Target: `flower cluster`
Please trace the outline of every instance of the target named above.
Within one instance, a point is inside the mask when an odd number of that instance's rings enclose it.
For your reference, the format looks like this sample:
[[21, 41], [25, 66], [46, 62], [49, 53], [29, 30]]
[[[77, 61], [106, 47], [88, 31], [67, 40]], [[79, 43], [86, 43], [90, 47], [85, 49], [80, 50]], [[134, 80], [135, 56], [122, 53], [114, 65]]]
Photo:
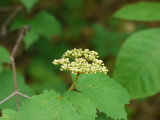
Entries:
[[79, 73], [82, 74], [91, 74], [99, 72], [106, 74], [107, 74], [108, 70], [104, 65], [103, 61], [98, 59], [99, 57], [97, 52], [93, 51], [89, 51], [89, 49], [81, 50], [83, 49], [74, 49], [72, 50], [66, 50], [68, 51], [64, 53], [62, 58], [58, 60], [54, 60], [53, 63], [53, 64], [57, 65], [61, 65], [61, 71], [68, 70], [75, 74]]

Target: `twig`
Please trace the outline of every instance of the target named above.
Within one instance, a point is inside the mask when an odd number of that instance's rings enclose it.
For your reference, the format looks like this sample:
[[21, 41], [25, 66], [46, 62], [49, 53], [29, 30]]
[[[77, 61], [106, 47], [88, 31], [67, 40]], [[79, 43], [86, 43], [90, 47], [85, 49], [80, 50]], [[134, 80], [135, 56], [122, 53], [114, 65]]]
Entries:
[[0, 104], [2, 104], [11, 98], [15, 95], [15, 92], [14, 92], [11, 94], [6, 98], [0, 102]]
[[20, 34], [15, 45], [11, 54], [10, 59], [12, 63], [12, 67], [14, 79], [14, 92], [9, 96], [1, 102], [0, 103], [1, 104], [5, 102], [15, 95], [16, 97], [17, 111], [19, 110], [19, 106], [18, 95], [22, 96], [26, 98], [31, 98], [29, 96], [25, 95], [18, 91], [17, 82], [16, 71], [14, 57], [18, 47], [23, 38], [26, 33], [26, 31], [30, 29], [30, 26], [23, 26], [20, 32]]
[[[10, 59], [12, 63], [12, 67], [14, 79], [14, 84], [15, 92], [19, 91], [18, 90], [17, 85], [16, 75], [15, 62], [13, 57], [11, 56], [10, 55]], [[19, 103], [18, 98], [18, 94], [14, 94], [16, 95], [16, 100], [17, 108], [17, 112], [19, 109]]]
[[[12, 15], [11, 13], [7, 20], [3, 23], [1, 30], [1, 35], [4, 36], [7, 34], [7, 28], [10, 23], [22, 9], [22, 6], [19, 6], [15, 8], [15, 11], [14, 9]], [[4, 10], [5, 8], [1, 8], [0, 10]], [[8, 9], [9, 11], [9, 8], [6, 8], [6, 10]], [[11, 9], [11, 8], [10, 7], [10, 9]]]
[[13, 11], [14, 8], [15, 10], [15, 7], [0, 7], [0, 12], [8, 12]]
[[27, 99], [32, 98], [28, 96], [24, 94], [23, 94], [20, 92], [18, 92], [18, 96], [19, 95], [25, 98], [29, 98]]
[[11, 98], [15, 95], [17, 94], [25, 98], [29, 98], [27, 99], [32, 98], [28, 96], [24, 94], [23, 94], [20, 92], [14, 92], [11, 94], [6, 98], [0, 102], [0, 104], [2, 104]]

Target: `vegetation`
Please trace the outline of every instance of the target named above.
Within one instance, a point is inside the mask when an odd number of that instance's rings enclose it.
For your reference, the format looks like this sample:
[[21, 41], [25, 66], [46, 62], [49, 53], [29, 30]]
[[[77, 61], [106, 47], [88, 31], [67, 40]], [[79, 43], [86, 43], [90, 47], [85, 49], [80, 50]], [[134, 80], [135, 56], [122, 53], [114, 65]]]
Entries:
[[[6, 22], [2, 26], [1, 37], [9, 36], [9, 33], [15, 33], [20, 30], [19, 34], [12, 50], [8, 51], [4, 44], [0, 45], [0, 110], [2, 110], [2, 114], [0, 120], [87, 120], [125, 120], [130, 119], [130, 113], [124, 107], [132, 100], [139, 99], [146, 99], [146, 98], [154, 95], [160, 91], [160, 76], [159, 72], [160, 68], [160, 36], [159, 38], [160, 28], [152, 28], [148, 29], [146, 24], [155, 21], [159, 21], [160, 17], [158, 11], [160, 11], [160, 2], [139, 2], [127, 5], [116, 11], [108, 21], [109, 27], [106, 28], [104, 24], [87, 20], [83, 16], [83, 0], [63, 0], [62, 9], [58, 10], [56, 8], [48, 8], [45, 10], [39, 10], [33, 13], [35, 5], [40, 3], [42, 1], [34, 0], [22, 0], [14, 2], [21, 5], [16, 7]], [[118, 31], [118, 28], [121, 24], [123, 20], [119, 19], [124, 19], [130, 21], [138, 21], [142, 23], [136, 26], [135, 32], [131, 31], [125, 32]], [[59, 10], [63, 16], [58, 17], [52, 14]], [[22, 40], [24, 40], [24, 51], [20, 48]], [[19, 51], [23, 51], [24, 56], [17, 57]], [[2, 7], [2, 11], [10, 11], [10, 8]], [[10, 4], [10, 2], [4, 2], [3, 5]], [[60, 72], [59, 71], [59, 67], [53, 65], [61, 65]], [[7, 27], [9, 27], [9, 32], [7, 31]], [[19, 64], [21, 58], [22, 67], [20, 63]], [[113, 65], [115, 60], [115, 68]], [[23, 11], [24, 13], [17, 14]], [[143, 24], [144, 21], [148, 23]]]

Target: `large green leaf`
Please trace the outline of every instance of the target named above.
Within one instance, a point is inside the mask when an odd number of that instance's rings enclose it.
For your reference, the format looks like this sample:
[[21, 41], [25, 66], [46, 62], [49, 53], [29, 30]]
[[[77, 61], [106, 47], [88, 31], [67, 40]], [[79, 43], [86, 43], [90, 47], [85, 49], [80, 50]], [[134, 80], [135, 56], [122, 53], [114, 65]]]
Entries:
[[31, 25], [32, 28], [27, 33], [24, 38], [25, 44], [27, 49], [30, 45], [31, 45], [36, 41], [37, 41], [40, 35], [42, 35], [48, 39], [52, 40], [51, 39], [52, 35], [60, 35], [62, 31], [61, 28], [60, 22], [51, 14], [47, 12], [43, 11], [39, 13], [33, 18], [28, 20], [23, 17], [18, 17], [13, 23], [11, 27], [11, 30], [19, 29], [21, 26], [26, 25]]
[[159, 16], [160, 8], [160, 3], [158, 2], [139, 2], [139, 3], [128, 5], [122, 8], [114, 14], [114, 17], [119, 18], [131, 20], [147, 21], [159, 21], [160, 19], [160, 14]]
[[95, 105], [99, 111], [103, 112], [108, 116], [109, 116], [114, 119], [127, 119], [127, 116], [125, 111], [124, 104], [127, 104], [129, 100], [129, 95], [128, 95], [126, 90], [123, 88], [116, 82], [112, 79], [106, 75], [101, 73], [96, 73], [98, 74], [90, 74], [86, 75], [84, 74], [80, 75], [76, 85], [76, 89], [87, 96]]
[[121, 49], [119, 55], [117, 59], [114, 75], [114, 79], [116, 80], [124, 86], [128, 91], [130, 95], [133, 99], [146, 97], [154, 94], [160, 91], [160, 73], [159, 75], [160, 67], [160, 29], [152, 29], [148, 30], [145, 30], [134, 34], [129, 38], [128, 39]]
[[[7, 97], [12, 93], [14, 92], [14, 86], [13, 77], [13, 73], [11, 72], [2, 72], [0, 75], [0, 101], [1, 101]], [[31, 89], [26, 85], [25, 85], [23, 76], [19, 74], [17, 74], [18, 90], [24, 94], [29, 95], [29, 96], [33, 95], [33, 93]], [[1, 105], [0, 104], [0, 109], [4, 109], [9, 108], [16, 109], [16, 101], [15, 97], [13, 97], [6, 102]], [[19, 97], [20, 104], [24, 99], [27, 99], [20, 96]]]
[[10, 63], [10, 58], [9, 60], [10, 55], [6, 49], [4, 47], [0, 46], [0, 72], [2, 72], [2, 64], [5, 63]]
[[[80, 75], [76, 85], [77, 92], [73, 91], [69, 92], [66, 92], [63, 96], [53, 91], [46, 91], [42, 94], [40, 95], [34, 96], [30, 99], [24, 101], [20, 108], [20, 110], [18, 114], [18, 119], [16, 120], [35, 120], [39, 119], [52, 120], [94, 120], [96, 116], [96, 108], [101, 111], [115, 119], [126, 119], [126, 115], [124, 107], [124, 104], [128, 103], [129, 99], [129, 97], [125, 89], [123, 88], [113, 80], [106, 75], [104, 74], [98, 73], [96, 74], [84, 75]], [[100, 117], [104, 119], [105, 116]]]
[[40, 96], [35, 96], [28, 100], [23, 103], [20, 110], [21, 114], [19, 114], [19, 119], [28, 120], [41, 120], [39, 119], [48, 120], [93, 120], [95, 117], [96, 110], [92, 103], [84, 96], [80, 93], [74, 92], [67, 92], [64, 96], [60, 96], [60, 94], [53, 91], [45, 91], [44, 94], [38, 95]]
[[25, 6], [28, 12], [30, 11], [30, 10], [38, 0], [20, 0]]
[[48, 120], [94, 120], [96, 116], [96, 109], [89, 99], [80, 93], [76, 92], [68, 92], [63, 96], [60, 95], [60, 94], [53, 91], [45, 91], [43, 94], [35, 96], [30, 99], [25, 101], [22, 105], [18, 114], [18, 115], [13, 111], [10, 110], [4, 111], [3, 117], [0, 120], [12, 120], [6, 118], [11, 118], [14, 114], [17, 115], [13, 117], [16, 118], [13, 120], [41, 120], [39, 119]]

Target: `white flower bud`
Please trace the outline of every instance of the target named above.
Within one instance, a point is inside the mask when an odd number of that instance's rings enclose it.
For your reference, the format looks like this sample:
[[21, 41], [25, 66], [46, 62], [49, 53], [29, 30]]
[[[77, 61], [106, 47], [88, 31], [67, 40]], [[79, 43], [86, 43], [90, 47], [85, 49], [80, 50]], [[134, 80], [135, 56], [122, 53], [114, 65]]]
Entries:
[[[105, 74], [107, 74], [108, 70], [104, 65], [103, 61], [101, 60], [96, 59], [99, 58], [98, 53], [94, 51], [89, 51], [89, 49], [85, 49], [84, 51], [81, 49], [75, 49], [75, 48], [72, 50], [66, 50], [68, 51], [64, 53], [62, 59], [56, 60], [53, 61], [53, 64], [57, 65], [61, 65], [61, 69], [60, 69], [61, 71], [68, 70], [75, 74], [79, 73], [84, 74], [95, 74], [97, 72], [101, 72]], [[69, 59], [70, 58], [71, 58], [75, 61], [70, 62]]]

